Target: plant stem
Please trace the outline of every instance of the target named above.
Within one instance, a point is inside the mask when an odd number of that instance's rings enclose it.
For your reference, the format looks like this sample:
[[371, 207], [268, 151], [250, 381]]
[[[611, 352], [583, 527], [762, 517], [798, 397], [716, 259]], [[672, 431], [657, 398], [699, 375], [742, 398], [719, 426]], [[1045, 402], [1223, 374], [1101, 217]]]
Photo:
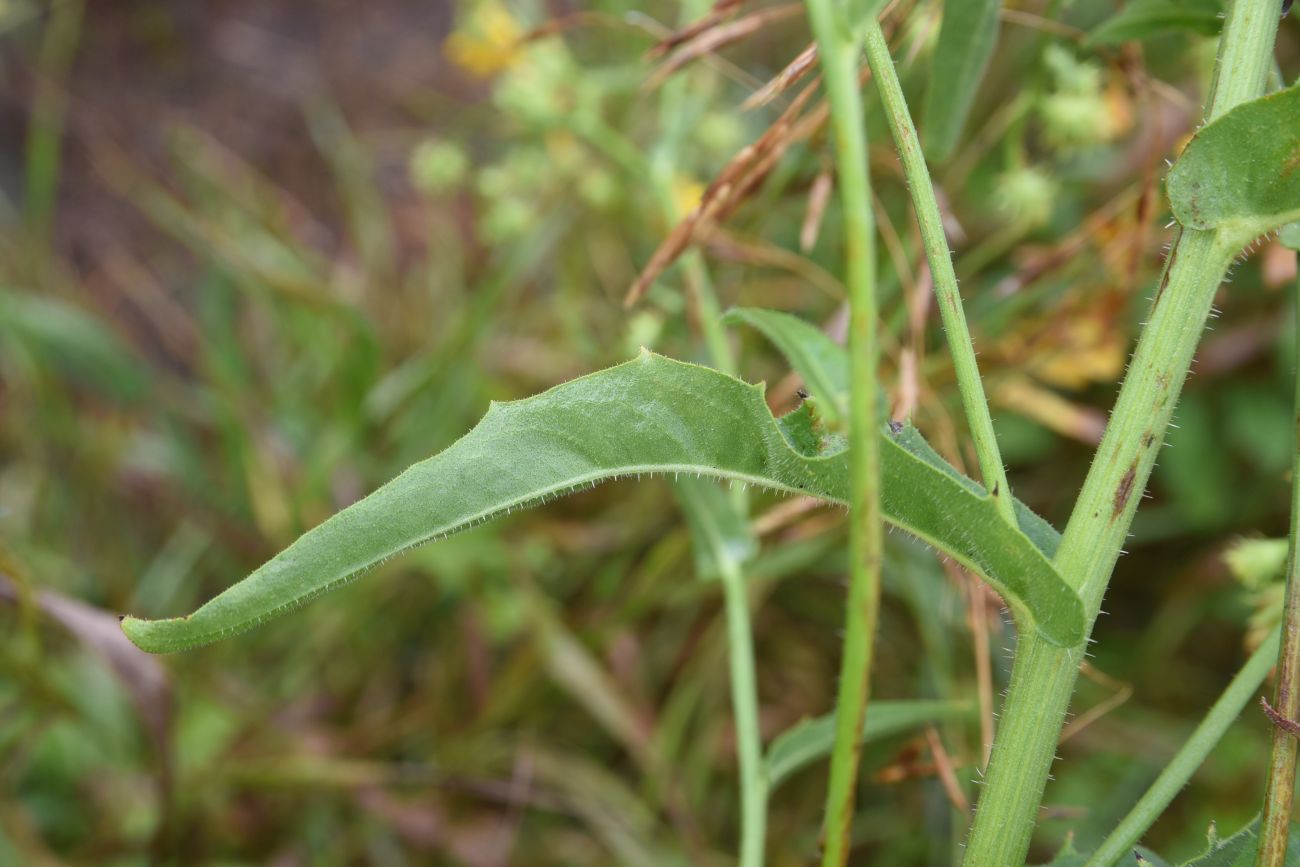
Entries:
[[[1300, 579], [1297, 546], [1300, 541], [1300, 443], [1298, 443], [1293, 464], [1290, 545], [1284, 607], [1283, 640], [1277, 663], [1277, 680], [1274, 698], [1274, 710], [1283, 717], [1294, 720], [1300, 713]], [[1297, 741], [1294, 735], [1279, 726], [1273, 726], [1269, 774], [1262, 814], [1257, 864], [1264, 867], [1283, 864], [1287, 852], [1294, 793], [1297, 758]], [[1295, 408], [1296, 422], [1300, 425], [1300, 374], [1297, 374]], [[1300, 293], [1296, 294], [1296, 332], [1300, 334]]]
[[1276, 657], [1279, 644], [1279, 630], [1275, 629], [1253, 653], [1181, 748], [1134, 807], [1087, 861], [1085, 867], [1111, 867], [1127, 859], [1132, 862], [1132, 848], [1159, 817], [1204, 761], [1255, 694], [1266, 677]]
[[53, 5], [42, 39], [35, 96], [25, 148], [25, 217], [39, 254], [48, 254], [52, 221], [58, 189], [60, 166], [68, 102], [67, 80], [80, 40], [84, 7], [83, 0], [68, 0]]
[[765, 833], [768, 786], [764, 770], [748, 595], [744, 578], [734, 559], [723, 552], [719, 557], [727, 613], [731, 689], [741, 785], [741, 818], [740, 867], [761, 867], [764, 859]]
[[[764, 864], [768, 786], [764, 764], [751, 618], [747, 587], [741, 564], [716, 536], [707, 540], [717, 564], [724, 591], [727, 626], [729, 674], [739, 770], [741, 823], [739, 853], [739, 867], [760, 867]], [[660, 111], [667, 131], [660, 149], [649, 162], [661, 208], [669, 224], [682, 218], [671, 193], [677, 153], [686, 132], [688, 82], [679, 75], [664, 85]], [[706, 266], [698, 249], [685, 252], [681, 264], [686, 276], [689, 291], [696, 302], [703, 338], [713, 365], [723, 372], [735, 376], [739, 367], [722, 323], [722, 312]], [[743, 488], [734, 490], [728, 505], [743, 517], [747, 514], [747, 497]], [[692, 16], [703, 10], [686, 10]]]
[[915, 128], [883, 32], [874, 18], [866, 23], [865, 34], [866, 55], [879, 91], [893, 139], [900, 156], [934, 283], [935, 292], [963, 406], [971, 432], [985, 487], [991, 492], [1003, 517], [1016, 525], [1013, 501], [1000, 455], [971, 337], [967, 323], [937, 200]]
[[864, 113], [858, 78], [859, 46], [833, 0], [806, 0], [807, 11], [819, 50], [834, 132], [839, 193], [844, 214], [847, 276], [850, 305], [849, 338], [850, 377], [849, 454], [850, 466], [850, 575], [843, 654], [836, 708], [836, 735], [832, 755], [824, 830], [824, 867], [842, 866], [847, 860], [863, 725], [866, 718], [872, 650], [879, 605], [882, 540], [879, 489], [880, 470], [877, 431], [878, 310], [875, 295], [875, 258]]
[[[1215, 233], [1183, 229], [1172, 247], [1149, 315], [1100, 446], [1068, 524], [1055, 563], [1061, 574], [1079, 591], [1091, 627], [1165, 433], [1217, 289], [1236, 250], [1226, 248]], [[999, 867], [1024, 863], [1040, 802], [1086, 644], [1069, 650], [1052, 647], [1032, 633], [1020, 635], [1018, 652], [987, 779], [987, 788], [975, 816], [964, 863], [970, 867]], [[1225, 23], [1208, 120], [1260, 92], [1268, 71], [1279, 12], [1273, 0], [1233, 0]]]

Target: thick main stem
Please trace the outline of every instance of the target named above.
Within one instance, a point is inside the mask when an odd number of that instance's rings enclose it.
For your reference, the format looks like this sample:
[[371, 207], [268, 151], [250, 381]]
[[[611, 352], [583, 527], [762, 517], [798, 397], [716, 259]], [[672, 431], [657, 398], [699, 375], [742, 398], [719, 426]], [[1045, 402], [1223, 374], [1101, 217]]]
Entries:
[[[1058, 570], [1080, 593], [1090, 623], [1095, 620], [1110, 575], [1153, 466], [1216, 291], [1229, 260], [1211, 233], [1185, 231], [1176, 243], [1109, 425], [1055, 559]], [[1022, 864], [1028, 849], [1035, 819], [1085, 646], [1062, 650], [1027, 632], [1021, 634], [1010, 687], [986, 780], [987, 786], [972, 828], [965, 863], [971, 867], [999, 867]]]
[[[1300, 541], [1300, 442], [1298, 442], [1293, 463], [1290, 541], [1285, 597], [1282, 646], [1277, 661], [1277, 681], [1274, 699], [1274, 710], [1286, 719], [1294, 720], [1300, 713], [1300, 564], [1297, 557], [1297, 546]], [[1270, 867], [1283, 864], [1287, 851], [1294, 794], [1298, 744], [1295, 735], [1276, 725], [1273, 730], [1269, 773], [1261, 820], [1260, 841], [1257, 858], [1258, 867]], [[1297, 424], [1300, 425], [1300, 372], [1296, 381], [1295, 409]], [[1296, 331], [1300, 334], [1300, 291], [1296, 300]]]
[[919, 226], [961, 399], [976, 451], [985, 487], [990, 491], [1005, 519], [1016, 525], [1013, 501], [1000, 455], [972, 341], [968, 327], [938, 203], [917, 134], [883, 33], [877, 21], [873, 19], [866, 23], [864, 39], [867, 58], [880, 94], [891, 133], [902, 164]]
[[[1183, 230], [1173, 246], [1151, 310], [1102, 441], [1066, 529], [1055, 562], [1060, 573], [1080, 592], [1091, 628], [1167, 428], [1218, 287], [1235, 250], [1224, 248], [1214, 233]], [[1003, 867], [1023, 864], [1084, 648], [1059, 649], [1028, 633], [1021, 636], [1009, 691], [982, 798], [969, 839], [965, 864], [969, 867]], [[1261, 91], [1269, 68], [1279, 12], [1273, 0], [1233, 0], [1225, 24], [1208, 116], [1210, 120]]]
[[807, 0], [807, 11], [818, 45], [833, 125], [839, 190], [846, 232], [847, 281], [850, 304], [849, 339], [850, 377], [849, 461], [850, 489], [850, 579], [842, 662], [836, 706], [836, 727], [825, 816], [823, 865], [837, 867], [847, 862], [861, 742], [860, 734], [866, 717], [873, 643], [879, 606], [882, 537], [882, 516], [879, 492], [880, 460], [877, 427], [878, 310], [875, 295], [875, 258], [864, 113], [858, 78], [858, 45], [834, 0]]

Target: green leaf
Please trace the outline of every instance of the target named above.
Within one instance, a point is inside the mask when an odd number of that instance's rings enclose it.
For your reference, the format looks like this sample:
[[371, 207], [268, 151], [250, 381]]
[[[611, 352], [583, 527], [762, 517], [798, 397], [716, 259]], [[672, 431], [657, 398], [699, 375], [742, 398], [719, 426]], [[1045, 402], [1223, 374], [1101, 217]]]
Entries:
[[849, 395], [849, 370], [846, 350], [818, 328], [794, 315], [760, 308], [732, 308], [723, 317], [723, 322], [729, 324], [744, 323], [758, 330], [780, 350], [795, 371], [801, 376], [811, 392], [824, 400], [825, 413], [833, 420], [843, 417]]
[[[1260, 821], [1258, 817], [1228, 839], [1220, 839], [1212, 825], [1209, 835], [1207, 851], [1196, 858], [1185, 863], [1182, 867], [1253, 867], [1256, 862]], [[1300, 867], [1300, 824], [1292, 822], [1286, 855], [1283, 863], [1285, 867]]]
[[[803, 720], [774, 738], [768, 750], [765, 763], [767, 777], [772, 790], [802, 768], [830, 755], [834, 739], [834, 713], [812, 719]], [[969, 703], [947, 700], [880, 701], [870, 703], [862, 735], [863, 744], [911, 731], [925, 724], [966, 719], [972, 715], [973, 709]]]
[[[760, 308], [732, 308], [722, 319], [729, 323], [743, 322], [756, 328], [773, 343], [805, 381], [812, 392], [826, 400], [836, 395], [842, 412], [848, 393], [848, 357], [845, 349], [816, 327], [793, 315]], [[896, 434], [899, 444], [979, 495], [985, 490], [972, 480], [958, 472], [933, 450], [915, 428], [906, 428]], [[1054, 557], [1062, 537], [1053, 527], [1017, 499], [1014, 503], [1020, 528], [1048, 558]], [[805, 401], [815, 407], [824, 407], [824, 403]], [[794, 419], [796, 414], [792, 413], [784, 419]]]
[[[823, 452], [796, 449], [764, 402], [763, 389], [718, 372], [645, 352], [635, 360], [568, 382], [532, 398], [492, 406], [482, 422], [447, 450], [415, 465], [382, 488], [314, 528], [258, 570], [186, 617], [154, 621], [125, 617], [122, 627], [133, 641], [150, 652], [168, 652], [203, 645], [247, 629], [299, 605], [406, 550], [491, 519], [614, 478], [651, 475], [714, 477], [845, 503], [847, 499], [847, 453], [832, 440]], [[920, 457], [889, 432], [881, 431], [883, 499], [886, 520], [931, 544], [984, 577], [1016, 611], [1022, 629], [1035, 629], [1051, 643], [1071, 647], [1084, 639], [1084, 616], [1080, 600], [1026, 535], [1003, 521], [989, 495]]]
[[1140, 40], [1172, 30], [1182, 30], [1208, 36], [1218, 35], [1222, 27], [1223, 4], [1218, 0], [1133, 0], [1093, 29], [1086, 40], [1085, 45], [1111, 45], [1133, 40]]
[[759, 547], [748, 522], [724, 489], [715, 483], [693, 478], [679, 480], [673, 487], [690, 532], [697, 577], [704, 579], [718, 578], [725, 567], [722, 560], [738, 566], [755, 557]]
[[110, 397], [129, 401], [141, 395], [147, 385], [147, 376], [143, 367], [117, 337], [97, 320], [71, 305], [53, 298], [0, 288], [0, 349], [10, 340], [59, 373]]
[[1201, 129], [1189, 143], [1168, 177], [1168, 191], [1174, 213], [1181, 225], [1202, 230], [1218, 230], [1231, 245], [1241, 248], [1260, 236], [1300, 219], [1300, 85], [1243, 103]]
[[[1090, 863], [1092, 856], [1086, 853], [1079, 853], [1073, 843], [1072, 834], [1055, 858], [1043, 867], [1085, 867]], [[1139, 846], [1132, 849], [1133, 859], [1124, 863], [1133, 865], [1133, 867], [1168, 867], [1168, 863], [1158, 855], [1143, 847]]]
[[996, 45], [1001, 0], [945, 0], [940, 34], [932, 57], [929, 83], [924, 108], [923, 143], [927, 156], [932, 160], [946, 160], [955, 149]]

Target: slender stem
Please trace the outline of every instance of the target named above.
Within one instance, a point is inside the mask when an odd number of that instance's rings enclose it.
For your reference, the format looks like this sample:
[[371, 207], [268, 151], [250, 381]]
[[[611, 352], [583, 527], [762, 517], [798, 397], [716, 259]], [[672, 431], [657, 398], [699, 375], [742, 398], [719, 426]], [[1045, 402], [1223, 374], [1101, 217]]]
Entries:
[[24, 206], [28, 225], [40, 253], [48, 255], [51, 227], [58, 188], [61, 157], [68, 102], [67, 79], [80, 39], [84, 7], [83, 0], [69, 0], [52, 6], [50, 18], [43, 34], [35, 96], [25, 148], [26, 196]]
[[741, 820], [740, 867], [759, 867], [763, 864], [768, 786], [763, 766], [762, 745], [758, 714], [757, 690], [748, 597], [743, 576], [730, 555], [722, 554], [719, 560], [727, 613], [731, 686], [741, 784]]
[[[1091, 628], [1181, 390], [1216, 290], [1236, 249], [1227, 249], [1213, 232], [1181, 231], [1169, 256], [1149, 316], [1102, 441], [1069, 522], [1055, 561], [1058, 571], [1080, 592]], [[964, 863], [970, 867], [995, 867], [1023, 863], [1084, 648], [1059, 649], [1028, 633], [1022, 635], [987, 779], [987, 787], [975, 817]], [[1260, 92], [1266, 77], [1279, 15], [1273, 0], [1233, 0], [1225, 23], [1209, 120]]]
[[863, 104], [859, 84], [859, 46], [832, 0], [806, 0], [807, 13], [818, 45], [833, 124], [839, 189], [846, 230], [846, 261], [850, 308], [849, 335], [850, 379], [850, 575], [843, 656], [836, 707], [836, 727], [825, 816], [823, 865], [837, 867], [847, 861], [863, 724], [866, 718], [872, 650], [879, 605], [882, 539], [877, 426], [878, 313], [875, 292], [875, 257]]
[[1259, 689], [1276, 658], [1279, 644], [1279, 630], [1274, 630], [1246, 662], [1188, 739], [1138, 802], [1087, 861], [1085, 867], [1111, 867], [1125, 861], [1132, 863], [1132, 848], [1159, 817], [1204, 761]]
[[1004, 518], [1015, 526], [1014, 504], [999, 451], [972, 341], [967, 323], [937, 200], [915, 128], [883, 32], [874, 17], [867, 24], [865, 30], [866, 55], [879, 91], [894, 142], [899, 153], [919, 226], [963, 406], [971, 432], [985, 486], [991, 492]]
[[[662, 86], [660, 113], [665, 132], [659, 147], [649, 160], [649, 169], [656, 182], [655, 188], [661, 209], [670, 225], [682, 218], [672, 192], [679, 150], [691, 128], [691, 119], [695, 113], [688, 104], [692, 95], [687, 77], [676, 76]], [[690, 249], [683, 254], [681, 264], [685, 274], [690, 295], [696, 303], [702, 335], [713, 364], [725, 373], [736, 375], [737, 363], [721, 320], [721, 307], [702, 256], [698, 250]], [[704, 13], [705, 6], [689, 2], [683, 10], [686, 21]]]
[[[1285, 593], [1283, 642], [1277, 661], [1277, 679], [1273, 709], [1282, 716], [1293, 721], [1300, 713], [1300, 564], [1297, 557], [1297, 546], [1300, 541], [1300, 443], [1297, 444], [1293, 467], [1289, 563]], [[1269, 774], [1261, 821], [1260, 842], [1257, 859], [1258, 867], [1270, 867], [1284, 863], [1288, 846], [1297, 761], [1297, 741], [1295, 736], [1279, 726], [1274, 726]], [[1300, 425], [1300, 375], [1297, 375], [1295, 404], [1296, 422]], [[1296, 294], [1297, 333], [1300, 333], [1300, 293]]]
[[[731, 695], [740, 779], [741, 828], [739, 850], [739, 867], [760, 867], [764, 864], [768, 786], [763, 758], [751, 617], [746, 583], [740, 563], [715, 535], [708, 539], [724, 588]], [[678, 149], [687, 131], [687, 80], [679, 76], [664, 85], [660, 109], [666, 128], [664, 140], [649, 165], [663, 213], [670, 224], [681, 218], [671, 191]], [[690, 292], [695, 299], [704, 340], [714, 367], [735, 376], [738, 365], [721, 320], [722, 312], [705, 263], [698, 250], [689, 250], [681, 257]], [[735, 489], [728, 505], [742, 515], [747, 514], [747, 496], [742, 488]], [[689, 16], [700, 10], [686, 10]]]

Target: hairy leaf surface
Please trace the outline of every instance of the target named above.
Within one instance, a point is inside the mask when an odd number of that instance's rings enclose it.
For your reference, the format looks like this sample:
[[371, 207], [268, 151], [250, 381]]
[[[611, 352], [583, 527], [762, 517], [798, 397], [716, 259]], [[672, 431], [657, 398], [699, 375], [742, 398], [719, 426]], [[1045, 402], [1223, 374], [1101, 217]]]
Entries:
[[[1233, 835], [1225, 839], [1219, 839], [1212, 828], [1207, 851], [1198, 857], [1185, 863], [1182, 867], [1251, 867], [1255, 866], [1259, 840], [1260, 821], [1258, 817]], [[1293, 822], [1283, 863], [1286, 867], [1300, 867], [1300, 826]]]
[[1182, 225], [1200, 230], [1222, 230], [1234, 245], [1243, 246], [1256, 238], [1300, 218], [1300, 86], [1295, 86], [1239, 105], [1200, 130], [1189, 143], [1169, 175], [1168, 190], [1174, 214]]
[[[818, 405], [824, 407], [838, 397], [841, 409], [846, 406], [848, 391], [848, 356], [846, 350], [813, 325], [791, 314], [759, 308], [733, 308], [724, 317], [725, 322], [744, 322], [754, 327], [770, 340], [805, 381], [812, 392], [823, 399]], [[983, 495], [984, 489], [947, 463], [914, 428], [906, 427], [894, 434], [900, 445], [952, 477], [978, 495]], [[1060, 533], [1018, 499], [1014, 504], [1020, 528], [1049, 559], [1054, 557], [1060, 542]]]
[[[650, 474], [713, 477], [814, 496], [841, 504], [847, 501], [847, 454], [836, 437], [814, 438], [818, 427], [807, 406], [778, 420], [767, 410], [761, 385], [751, 385], [716, 371], [645, 352], [633, 361], [565, 383], [530, 399], [494, 404], [479, 424], [450, 448], [408, 469], [388, 484], [309, 531], [265, 565], [185, 618], [151, 621], [125, 617], [123, 627], [129, 637], [146, 651], [165, 652], [203, 645], [240, 632], [284, 612], [406, 550], [502, 515], [609, 479]], [[907, 440], [882, 429], [882, 494], [886, 520], [944, 551], [988, 580], [1017, 612], [1022, 629], [1035, 629], [1054, 644], [1072, 646], [1083, 639], [1084, 619], [1080, 600], [1026, 534], [1002, 521], [990, 496], [909, 449]]]

